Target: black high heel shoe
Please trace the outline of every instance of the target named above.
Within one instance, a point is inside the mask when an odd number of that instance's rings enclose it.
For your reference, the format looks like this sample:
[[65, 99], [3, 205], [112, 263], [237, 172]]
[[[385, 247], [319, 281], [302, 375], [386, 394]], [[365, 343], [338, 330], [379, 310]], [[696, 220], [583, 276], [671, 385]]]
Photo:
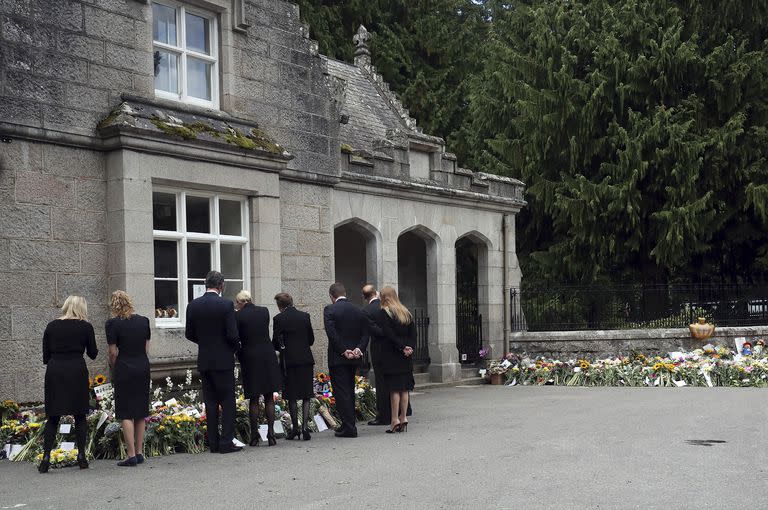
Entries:
[[301, 432], [296, 428], [292, 428], [286, 435], [286, 440], [291, 440], [300, 438], [301, 434]]
[[77, 463], [79, 467], [79, 469], [88, 469], [89, 465], [85, 455], [78, 455], [77, 459]]
[[303, 438], [304, 441], [308, 441], [311, 440], [311, 435], [309, 430], [308, 429], [304, 429], [302, 432]]
[[43, 474], [48, 472], [50, 465], [50, 458], [47, 458], [45, 456], [38, 467], [38, 469], [39, 473]]
[[274, 433], [267, 435], [268, 442], [268, 446], [274, 446], [277, 444], [276, 439]]
[[403, 422], [405, 423], [401, 423], [398, 432], [407, 432], [408, 422]]
[[401, 424], [396, 424], [395, 426], [391, 428], [386, 430], [385, 433], [391, 434], [392, 433], [397, 433], [401, 431]]

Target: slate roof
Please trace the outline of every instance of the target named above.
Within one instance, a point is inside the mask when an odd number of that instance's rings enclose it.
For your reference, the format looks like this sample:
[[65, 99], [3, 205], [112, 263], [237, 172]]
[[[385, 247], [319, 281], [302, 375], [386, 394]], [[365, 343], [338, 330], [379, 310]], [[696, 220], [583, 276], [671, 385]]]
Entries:
[[329, 76], [341, 81], [341, 94], [336, 95], [340, 97], [341, 105], [341, 115], [348, 115], [348, 122], [340, 125], [340, 142], [350, 145], [354, 149], [371, 149], [374, 140], [385, 139], [387, 130], [397, 128], [407, 130], [405, 125], [389, 103], [366, 74], [364, 70], [354, 65], [325, 57]]

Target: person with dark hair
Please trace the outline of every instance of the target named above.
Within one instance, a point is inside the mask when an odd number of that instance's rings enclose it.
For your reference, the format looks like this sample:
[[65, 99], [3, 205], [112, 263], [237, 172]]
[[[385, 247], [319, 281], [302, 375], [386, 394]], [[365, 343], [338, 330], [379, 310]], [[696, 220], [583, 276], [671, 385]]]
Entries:
[[237, 325], [241, 341], [241, 348], [238, 354], [241, 364], [244, 395], [249, 400], [250, 446], [257, 446], [259, 442], [259, 396], [263, 395], [268, 430], [267, 439], [269, 447], [277, 444], [274, 431], [275, 411], [274, 392], [279, 391], [281, 384], [281, 376], [277, 358], [269, 336], [269, 312], [267, 308], [253, 304], [249, 291], [241, 290], [236, 297], [235, 305], [237, 310]]
[[[313, 381], [314, 377], [314, 359], [311, 349], [315, 339], [310, 317], [308, 313], [296, 309], [293, 305], [293, 298], [287, 293], [279, 293], [274, 298], [280, 312], [273, 318], [273, 340], [274, 348], [280, 352], [280, 362], [284, 377], [284, 387], [283, 396], [288, 402], [292, 424], [292, 428], [285, 438], [290, 440], [303, 436], [303, 440], [310, 440], [309, 421], [311, 399], [314, 397]], [[302, 427], [299, 431], [297, 400], [302, 400]]]
[[[239, 349], [239, 340], [234, 305], [231, 301], [220, 296], [224, 288], [224, 277], [219, 271], [210, 271], [205, 278], [206, 292], [187, 306], [185, 337], [198, 345], [197, 367], [201, 377], [204, 403], [206, 408], [208, 440], [211, 452], [229, 453], [242, 450], [233, 444], [236, 409], [235, 398], [234, 355]], [[219, 407], [221, 407], [221, 434], [219, 434]]]
[[46, 473], [50, 466], [50, 455], [59, 425], [60, 417], [66, 415], [74, 415], [77, 450], [77, 462], [81, 470], [89, 467], [86, 457], [87, 423], [86, 417], [89, 407], [89, 393], [88, 370], [82, 354], [86, 353], [91, 360], [96, 358], [98, 353], [93, 326], [87, 321], [87, 302], [82, 296], [70, 295], [66, 299], [61, 310], [63, 315], [48, 324], [43, 335], [43, 363], [47, 365], [44, 382], [45, 408], [47, 419], [44, 430], [43, 457], [38, 469], [40, 473]]
[[359, 366], [369, 340], [369, 320], [362, 310], [347, 300], [344, 285], [337, 282], [330, 286], [329, 293], [332, 303], [324, 308], [324, 325], [328, 341], [328, 363], [336, 406], [342, 422], [340, 429], [336, 432], [335, 436], [351, 438], [357, 437], [354, 384], [356, 370]]
[[109, 363], [113, 370], [113, 380], [116, 418], [120, 419], [126, 448], [127, 458], [117, 463], [118, 466], [129, 467], [135, 466], [144, 462], [143, 449], [143, 441], [145, 429], [145, 418], [149, 413], [150, 365], [147, 353], [151, 336], [149, 318], [135, 314], [134, 306], [130, 296], [124, 291], [118, 290], [112, 293], [110, 301], [110, 309], [112, 316], [105, 324], [106, 337], [109, 348]]

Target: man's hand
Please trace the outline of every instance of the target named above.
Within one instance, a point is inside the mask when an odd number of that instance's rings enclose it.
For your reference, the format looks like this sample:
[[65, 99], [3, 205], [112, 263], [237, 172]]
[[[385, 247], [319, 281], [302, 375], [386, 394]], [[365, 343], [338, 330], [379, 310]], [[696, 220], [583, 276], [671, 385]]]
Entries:
[[413, 353], [413, 348], [409, 346], [406, 346], [403, 351], [403, 352], [406, 357], [410, 357]]
[[362, 351], [358, 348], [355, 348], [353, 352], [355, 358], [361, 358], [363, 355]]
[[348, 349], [349, 350], [344, 351], [343, 356], [347, 359], [354, 359], [355, 357], [354, 353], [353, 351]]

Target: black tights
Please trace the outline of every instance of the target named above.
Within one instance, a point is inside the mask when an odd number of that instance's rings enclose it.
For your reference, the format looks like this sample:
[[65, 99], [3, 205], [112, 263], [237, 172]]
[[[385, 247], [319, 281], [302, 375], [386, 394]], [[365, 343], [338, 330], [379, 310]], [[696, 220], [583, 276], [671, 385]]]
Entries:
[[[308, 430], [309, 428], [310, 399], [302, 399], [302, 426], [304, 430]], [[289, 400], [289, 412], [291, 416], [292, 423], [292, 427], [294, 431], [299, 431], [298, 421], [298, 417], [297, 400]]]
[[[43, 446], [45, 458], [49, 458], [56, 436], [59, 426], [60, 416], [49, 416], [46, 422], [44, 430], [44, 441]], [[75, 423], [75, 430], [76, 442], [79, 457], [84, 457], [86, 452], [87, 428], [86, 415], [74, 415]]]
[[[275, 407], [275, 403], [273, 398], [273, 394], [264, 394], [265, 415], [266, 415], [268, 430], [268, 435], [274, 435]], [[260, 412], [259, 407], [259, 398], [251, 398], [249, 401], [249, 416], [251, 428], [251, 433], [252, 437], [256, 434], [258, 434], [258, 420]]]

